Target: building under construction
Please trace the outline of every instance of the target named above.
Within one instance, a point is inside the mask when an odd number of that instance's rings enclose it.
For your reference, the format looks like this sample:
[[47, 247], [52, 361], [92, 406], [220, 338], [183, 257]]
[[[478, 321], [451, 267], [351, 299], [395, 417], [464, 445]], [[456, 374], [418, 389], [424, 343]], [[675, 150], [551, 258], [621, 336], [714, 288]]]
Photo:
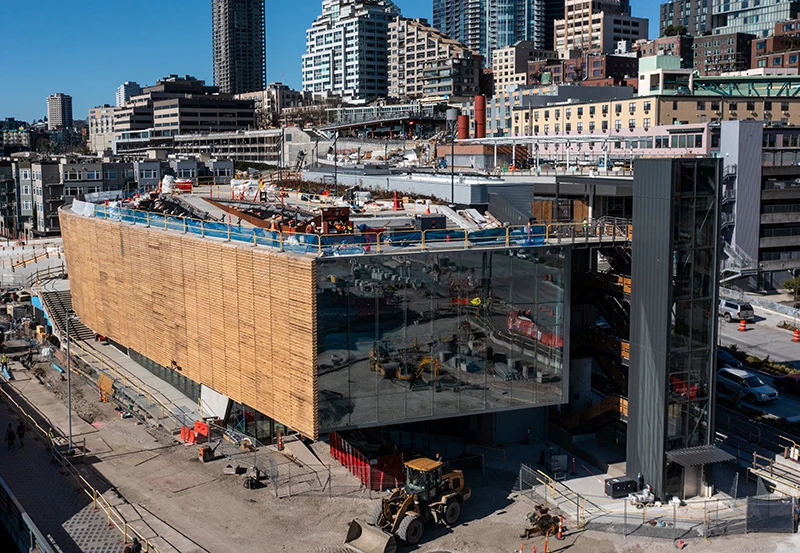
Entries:
[[[146, 365], [209, 388], [252, 411], [267, 436], [278, 424], [315, 438], [334, 431], [449, 419], [475, 443], [520, 440], [529, 425], [542, 437], [549, 425], [584, 433], [608, 427], [628, 428], [628, 474], [640, 474], [660, 494], [701, 494], [710, 472], [702, 468], [726, 457], [693, 453], [711, 448], [717, 308], [718, 163], [717, 159], [639, 160], [632, 190], [633, 220], [607, 219], [561, 225], [542, 222], [480, 230], [427, 227], [405, 230], [347, 226], [345, 212], [331, 211], [301, 225], [258, 225], [256, 209], [249, 213], [252, 228], [150, 212], [138, 205], [103, 206], [77, 202], [59, 212], [75, 309], [82, 322]], [[607, 399], [594, 400], [600, 387]]]

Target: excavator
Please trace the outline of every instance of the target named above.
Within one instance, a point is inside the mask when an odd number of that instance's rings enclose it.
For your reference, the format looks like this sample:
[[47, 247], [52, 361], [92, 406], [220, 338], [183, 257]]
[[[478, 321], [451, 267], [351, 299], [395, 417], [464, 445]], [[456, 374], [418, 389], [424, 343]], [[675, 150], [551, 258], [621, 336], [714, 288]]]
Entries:
[[450, 527], [455, 525], [460, 517], [463, 503], [471, 497], [471, 489], [465, 485], [463, 471], [448, 468], [442, 461], [419, 457], [405, 463], [406, 482], [404, 487], [395, 489], [374, 508], [369, 523], [357, 520], [350, 521], [344, 543], [358, 553], [396, 553], [398, 538], [408, 545], [415, 545], [422, 538], [426, 522], [432, 522]]
[[[430, 371], [434, 381], [438, 381], [440, 369], [440, 361], [432, 356], [425, 355], [420, 358], [415, 367], [413, 363], [405, 363], [401, 361], [389, 361], [390, 356], [388, 350], [384, 347], [376, 343], [370, 351], [370, 358], [369, 362], [371, 371], [378, 373], [383, 378], [389, 379], [392, 378], [405, 382], [413, 382], [420, 378], [426, 370]], [[398, 351], [398, 356], [402, 353]]]

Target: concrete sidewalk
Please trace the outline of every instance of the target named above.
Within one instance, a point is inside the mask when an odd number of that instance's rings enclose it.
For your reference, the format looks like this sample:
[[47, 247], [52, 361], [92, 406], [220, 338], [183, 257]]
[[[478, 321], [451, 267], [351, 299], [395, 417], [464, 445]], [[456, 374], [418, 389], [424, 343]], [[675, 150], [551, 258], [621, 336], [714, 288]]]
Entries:
[[[29, 428], [22, 447], [18, 440], [13, 448], [3, 444], [0, 448], [0, 475], [15, 495], [44, 535], [50, 537], [64, 553], [119, 553], [123, 551], [122, 534], [112, 527], [108, 528], [103, 511], [94, 511], [92, 499], [83, 491], [76, 479], [64, 472], [54, 460], [42, 438]], [[16, 428], [20, 419], [13, 407], [6, 405], [0, 408], [0, 428], [5, 430], [10, 422]], [[108, 488], [96, 481], [92, 484], [102, 493]], [[27, 377], [15, 382], [24, 386]]]

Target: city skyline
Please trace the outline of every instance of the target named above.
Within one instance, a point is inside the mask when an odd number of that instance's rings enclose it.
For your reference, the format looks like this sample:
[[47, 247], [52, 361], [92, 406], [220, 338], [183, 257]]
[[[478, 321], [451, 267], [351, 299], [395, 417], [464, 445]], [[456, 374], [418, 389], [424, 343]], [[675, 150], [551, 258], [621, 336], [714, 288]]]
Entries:
[[[114, 105], [116, 88], [126, 81], [135, 81], [146, 86], [169, 74], [192, 75], [212, 84], [211, 25], [210, 0], [195, 0], [189, 8], [185, 2], [140, 0], [135, 11], [128, 10], [124, 4], [111, 4], [97, 0], [87, 0], [78, 11], [73, 4], [45, 0], [37, 3], [15, 3], [8, 6], [6, 12], [12, 20], [32, 23], [10, 27], [5, 36], [14, 43], [28, 45], [15, 56], [6, 58], [0, 66], [4, 74], [16, 76], [0, 80], [0, 118], [11, 117], [26, 121], [42, 119], [46, 114], [46, 97], [60, 91], [73, 97], [74, 119], [85, 119], [90, 108], [106, 104]], [[305, 32], [321, 11], [322, 0], [305, 0], [299, 4], [266, 0], [267, 56], [267, 82], [282, 82], [296, 89], [302, 88], [302, 56], [305, 51]], [[432, 21], [432, 0], [394, 0], [405, 18], [421, 17]], [[658, 22], [658, 4], [649, 4], [642, 0], [632, 0], [633, 14]], [[105, 33], [91, 32], [87, 25], [118, 29], [110, 42]], [[32, 32], [47, 34], [47, 40], [39, 41], [29, 40]], [[125, 40], [125, 30], [118, 27], [123, 19], [132, 38]], [[658, 26], [651, 23], [651, 33], [656, 34]], [[172, 25], [170, 21], [180, 21], [180, 25]]]

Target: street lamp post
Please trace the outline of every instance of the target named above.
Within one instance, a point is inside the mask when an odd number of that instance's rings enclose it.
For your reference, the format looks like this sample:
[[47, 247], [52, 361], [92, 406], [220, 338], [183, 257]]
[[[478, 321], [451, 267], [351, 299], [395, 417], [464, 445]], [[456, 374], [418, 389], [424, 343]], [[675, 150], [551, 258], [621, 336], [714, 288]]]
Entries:
[[68, 395], [67, 399], [68, 405], [68, 450], [70, 453], [73, 449], [72, 419], [71, 398], [71, 367], [70, 344], [70, 332], [69, 328], [70, 320], [77, 317], [71, 311], [67, 311], [66, 316], [66, 335], [67, 357], [67, 377]]

